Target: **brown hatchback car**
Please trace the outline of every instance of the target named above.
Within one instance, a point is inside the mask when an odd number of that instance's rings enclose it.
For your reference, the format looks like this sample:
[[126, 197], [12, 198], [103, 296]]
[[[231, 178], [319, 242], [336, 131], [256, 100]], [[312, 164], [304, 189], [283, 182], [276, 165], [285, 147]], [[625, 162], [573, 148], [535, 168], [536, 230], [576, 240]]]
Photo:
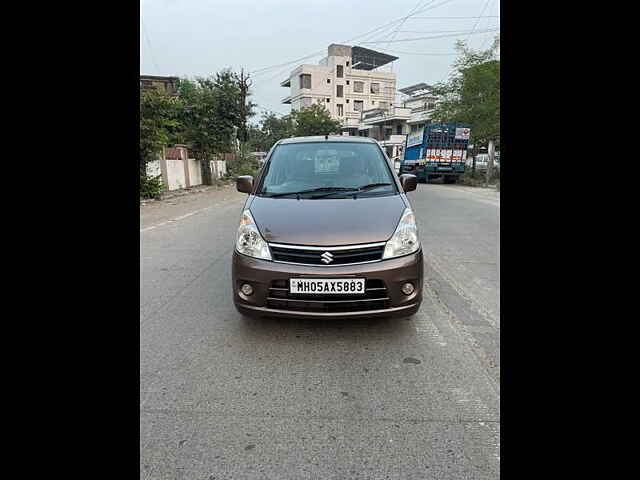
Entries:
[[257, 178], [242, 176], [237, 179], [237, 190], [249, 194], [240, 219], [232, 265], [234, 303], [239, 312], [248, 315], [299, 317], [406, 317], [416, 313], [422, 300], [423, 258], [415, 217], [405, 193], [416, 189], [417, 177], [408, 174], [398, 177], [378, 143], [372, 139], [352, 136], [324, 137], [291, 138], [278, 141], [271, 150]]

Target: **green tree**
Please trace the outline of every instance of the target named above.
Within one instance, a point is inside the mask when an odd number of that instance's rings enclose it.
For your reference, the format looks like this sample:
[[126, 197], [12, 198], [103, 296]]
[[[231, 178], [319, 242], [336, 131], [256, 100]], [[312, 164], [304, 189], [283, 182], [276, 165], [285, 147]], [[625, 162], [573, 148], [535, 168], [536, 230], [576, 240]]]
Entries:
[[261, 151], [268, 152], [277, 141], [284, 138], [295, 136], [295, 130], [293, 120], [289, 114], [278, 118], [274, 113], [270, 112], [263, 115], [259, 125], [250, 127], [249, 132], [249, 145], [255, 151]]
[[341, 126], [340, 122], [332, 119], [327, 109], [319, 104], [314, 104], [309, 107], [302, 108], [301, 110], [294, 110], [291, 114], [291, 118], [294, 124], [294, 136], [314, 136], [336, 134], [341, 134]]
[[[198, 77], [194, 80], [181, 79], [178, 88], [179, 95], [184, 105], [180, 118], [183, 128], [179, 137], [182, 143], [189, 144], [196, 157], [201, 160], [210, 160], [214, 154], [236, 151], [238, 147], [237, 138], [242, 135], [245, 119], [254, 114], [252, 110], [254, 104], [246, 101], [250, 94], [245, 88], [243, 92], [242, 84], [238, 75], [230, 70], [224, 70], [208, 78]], [[209, 164], [205, 161], [203, 163], [204, 183], [211, 183]]]
[[175, 141], [176, 133], [180, 126], [179, 117], [181, 106], [181, 100], [153, 90], [140, 90], [140, 137], [139, 142], [140, 154], [139, 163], [141, 179], [146, 179], [146, 164], [150, 161], [155, 160], [163, 147], [172, 141]]
[[499, 141], [500, 133], [500, 62], [498, 58], [499, 46], [499, 37], [495, 38], [493, 45], [486, 51], [475, 51], [468, 48], [464, 42], [458, 40], [456, 47], [459, 53], [459, 57], [454, 64], [454, 71], [448, 81], [439, 83], [434, 86], [433, 93], [440, 98], [432, 117], [435, 121], [467, 123], [471, 125], [471, 133], [474, 144], [486, 145], [489, 140]]
[[234, 150], [236, 131], [240, 124], [241, 115], [238, 102], [240, 91], [233, 73], [229, 71], [223, 71], [209, 78], [181, 79], [178, 88], [179, 95], [184, 105], [180, 119], [184, 128], [181, 133], [181, 140], [189, 144], [196, 155], [200, 159], [210, 158], [212, 154], [226, 152]]

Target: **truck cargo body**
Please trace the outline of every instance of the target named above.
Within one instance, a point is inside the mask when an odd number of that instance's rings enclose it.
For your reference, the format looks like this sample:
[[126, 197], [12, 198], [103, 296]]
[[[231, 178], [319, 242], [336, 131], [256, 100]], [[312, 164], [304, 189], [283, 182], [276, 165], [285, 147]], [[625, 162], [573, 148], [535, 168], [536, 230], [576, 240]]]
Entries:
[[458, 177], [464, 173], [470, 132], [470, 126], [465, 124], [449, 123], [445, 124], [428, 124], [423, 129], [410, 133], [407, 137], [403, 161], [401, 162], [400, 173], [408, 173], [416, 175], [420, 181], [427, 181], [442, 177], [445, 183], [455, 183]]

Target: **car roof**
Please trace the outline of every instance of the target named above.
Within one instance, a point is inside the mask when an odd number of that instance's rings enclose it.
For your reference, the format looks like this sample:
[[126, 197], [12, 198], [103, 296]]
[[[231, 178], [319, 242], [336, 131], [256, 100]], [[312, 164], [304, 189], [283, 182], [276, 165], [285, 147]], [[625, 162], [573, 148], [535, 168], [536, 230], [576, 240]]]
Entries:
[[363, 143], [376, 143], [378, 142], [374, 139], [366, 137], [329, 135], [330, 136], [316, 136], [294, 137], [283, 139], [277, 142], [278, 145], [297, 143], [327, 142], [340, 142]]

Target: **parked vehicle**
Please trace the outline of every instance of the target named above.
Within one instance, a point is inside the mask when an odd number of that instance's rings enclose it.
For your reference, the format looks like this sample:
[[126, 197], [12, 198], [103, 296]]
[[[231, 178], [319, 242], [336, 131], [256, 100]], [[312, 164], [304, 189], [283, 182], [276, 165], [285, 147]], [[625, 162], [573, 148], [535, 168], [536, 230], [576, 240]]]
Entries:
[[416, 189], [417, 178], [410, 174], [397, 176], [377, 142], [370, 138], [350, 136], [287, 138], [276, 143], [257, 178], [242, 176], [237, 178], [237, 190], [249, 194], [242, 212], [232, 262], [232, 287], [235, 307], [243, 314], [294, 317], [405, 317], [416, 313], [422, 300], [423, 256], [414, 215], [406, 193]]
[[415, 174], [420, 181], [427, 182], [432, 179], [443, 178], [444, 183], [455, 183], [460, 175], [464, 174], [470, 131], [470, 126], [465, 124], [451, 123], [444, 124], [428, 124], [423, 129], [410, 133], [407, 137], [404, 159], [401, 165], [400, 173]]

